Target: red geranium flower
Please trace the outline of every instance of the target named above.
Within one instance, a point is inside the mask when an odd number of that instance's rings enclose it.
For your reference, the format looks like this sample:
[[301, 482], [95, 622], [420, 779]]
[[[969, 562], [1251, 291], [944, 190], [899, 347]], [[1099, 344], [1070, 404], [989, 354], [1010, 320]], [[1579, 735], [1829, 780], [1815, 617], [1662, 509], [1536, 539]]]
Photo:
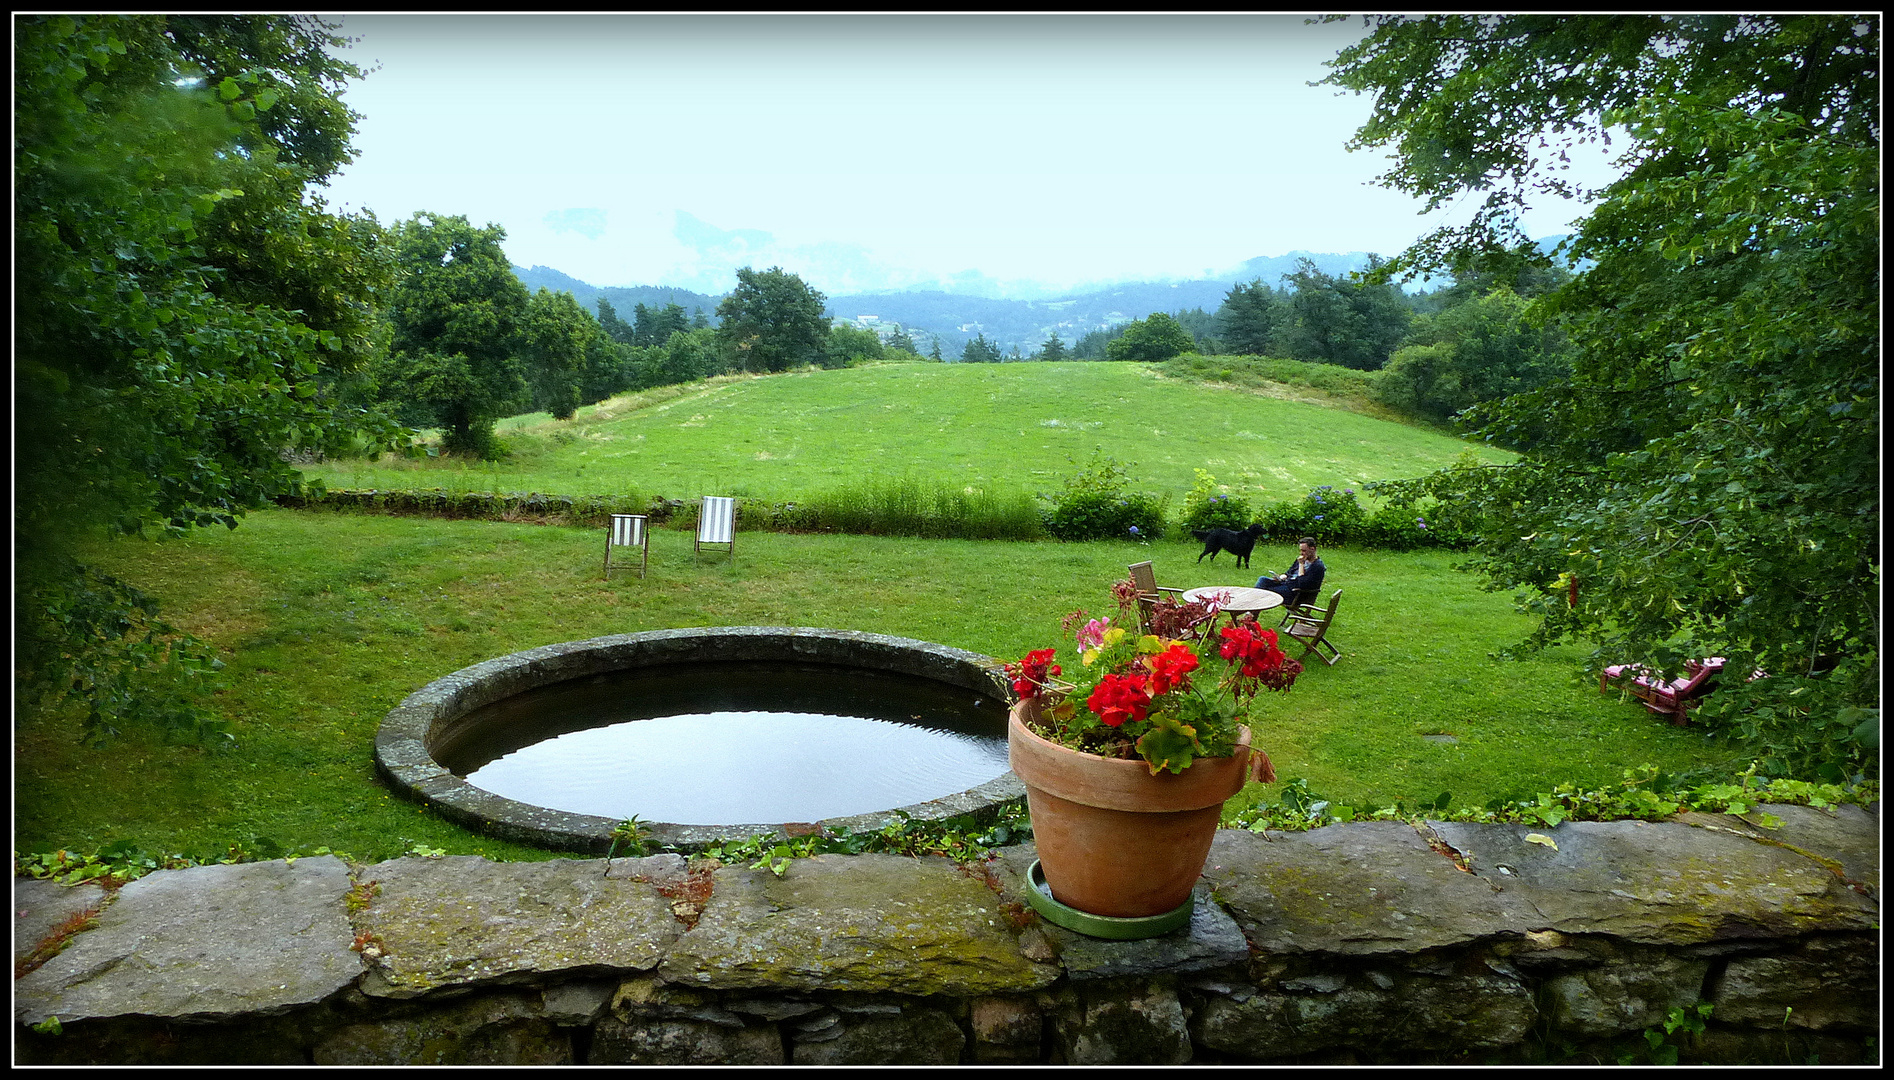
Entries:
[[1264, 629], [1256, 633], [1245, 627], [1224, 628], [1220, 633], [1225, 640], [1220, 647], [1220, 655], [1234, 664], [1240, 664], [1242, 677], [1257, 678], [1282, 666], [1287, 658], [1278, 647], [1277, 633], [1272, 629]]
[[1146, 718], [1152, 698], [1147, 688], [1147, 676], [1143, 674], [1120, 675], [1107, 673], [1087, 700], [1087, 707], [1108, 726], [1117, 727], [1128, 721], [1141, 721]]
[[1258, 677], [1259, 682], [1268, 689], [1281, 691], [1289, 689], [1297, 678], [1304, 670], [1299, 661], [1284, 656], [1278, 665], [1261, 672]]
[[1199, 658], [1182, 642], [1173, 644], [1164, 652], [1146, 657], [1145, 662], [1151, 672], [1149, 687], [1153, 697], [1174, 690], [1188, 687], [1188, 674], [1199, 666]]
[[1012, 687], [1021, 698], [1033, 697], [1049, 676], [1063, 673], [1060, 665], [1049, 663], [1057, 651], [1053, 649], [1032, 650], [1018, 663], [1005, 665], [1007, 673], [1013, 676]]

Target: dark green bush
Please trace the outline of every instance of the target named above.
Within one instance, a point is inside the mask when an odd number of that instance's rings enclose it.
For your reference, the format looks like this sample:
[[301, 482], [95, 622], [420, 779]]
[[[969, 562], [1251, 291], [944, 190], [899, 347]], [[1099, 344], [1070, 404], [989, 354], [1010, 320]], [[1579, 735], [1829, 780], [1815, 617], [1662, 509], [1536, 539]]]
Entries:
[[1188, 530], [1201, 531], [1216, 528], [1239, 530], [1246, 528], [1254, 521], [1251, 505], [1246, 498], [1218, 492], [1215, 477], [1203, 469], [1195, 469], [1196, 480], [1186, 498], [1183, 526]]
[[1460, 546], [1456, 537], [1432, 527], [1423, 514], [1407, 509], [1385, 505], [1368, 516], [1361, 529], [1358, 542], [1365, 546], [1398, 551], [1440, 546]]
[[1056, 495], [1044, 496], [1052, 506], [1042, 514], [1046, 532], [1057, 539], [1071, 541], [1101, 539], [1156, 540], [1164, 534], [1168, 497], [1127, 491], [1128, 479], [1123, 465], [1096, 452], [1088, 466], [1066, 482], [1064, 489]]
[[555, 518], [571, 524], [604, 524], [613, 513], [642, 513], [662, 521], [671, 514], [671, 505], [660, 499], [648, 503], [639, 496], [570, 496], [531, 492], [522, 493], [454, 492], [437, 488], [418, 490], [340, 489], [311, 490], [300, 496], [282, 496], [276, 500], [280, 505], [476, 519]]
[[1293, 542], [1305, 536], [1313, 536], [1320, 544], [1345, 543], [1391, 550], [1411, 550], [1430, 547], [1467, 547], [1472, 540], [1462, 530], [1435, 520], [1431, 511], [1393, 505], [1384, 506], [1370, 514], [1361, 507], [1354, 489], [1341, 489], [1325, 486], [1314, 489], [1302, 501], [1267, 504], [1255, 517], [1265, 528], [1262, 538], [1274, 542]]
[[1188, 508], [1184, 520], [1185, 529], [1198, 531], [1216, 528], [1239, 530], [1245, 529], [1256, 520], [1249, 502], [1243, 497], [1218, 494], [1211, 496], [1202, 503]]
[[1044, 516], [1045, 531], [1059, 540], [1124, 539], [1150, 540], [1160, 538], [1164, 531], [1165, 500], [1140, 493], [1117, 495], [1095, 492], [1064, 495]]
[[1323, 485], [1312, 490], [1303, 500], [1303, 508], [1310, 526], [1310, 534], [1320, 541], [1331, 542], [1357, 539], [1367, 521], [1367, 516], [1353, 489], [1336, 490], [1332, 485]]

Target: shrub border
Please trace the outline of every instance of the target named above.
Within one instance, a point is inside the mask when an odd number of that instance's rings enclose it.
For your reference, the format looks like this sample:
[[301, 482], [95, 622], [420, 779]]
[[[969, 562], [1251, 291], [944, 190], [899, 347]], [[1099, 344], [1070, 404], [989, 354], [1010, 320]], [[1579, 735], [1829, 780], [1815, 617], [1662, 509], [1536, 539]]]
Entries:
[[[604, 526], [615, 512], [646, 514], [653, 523], [690, 527], [696, 522], [697, 504], [657, 496], [647, 501], [624, 497], [526, 492], [455, 492], [444, 489], [367, 489], [339, 488], [276, 496], [275, 504], [287, 508], [483, 520], [519, 521], [578, 526]], [[1408, 524], [1412, 511], [1385, 508], [1365, 517], [1357, 527], [1341, 533], [1313, 522], [1306, 500], [1264, 502], [1253, 518], [1265, 527], [1260, 539], [1272, 542], [1292, 542], [1306, 535], [1315, 535], [1325, 544], [1343, 543], [1392, 550], [1433, 548], [1466, 549], [1477, 539], [1445, 528], [1420, 529]], [[799, 533], [841, 531], [817, 526], [808, 503], [778, 502], [738, 496], [738, 530]], [[943, 528], [929, 533], [930, 538], [988, 539], [974, 530], [959, 532]], [[906, 530], [890, 533], [865, 532], [861, 535], [912, 535]]]

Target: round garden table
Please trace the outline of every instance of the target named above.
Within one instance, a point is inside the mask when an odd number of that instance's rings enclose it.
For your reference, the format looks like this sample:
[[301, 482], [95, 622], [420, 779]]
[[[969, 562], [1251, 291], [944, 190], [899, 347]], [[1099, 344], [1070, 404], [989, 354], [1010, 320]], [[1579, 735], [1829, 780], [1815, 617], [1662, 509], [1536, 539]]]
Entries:
[[[1186, 601], [1198, 601], [1216, 604], [1218, 613], [1229, 613], [1233, 625], [1238, 616], [1243, 614], [1258, 615], [1262, 612], [1283, 605], [1285, 601], [1281, 594], [1271, 590], [1239, 586], [1206, 586], [1186, 590], [1181, 594]], [[1216, 599], [1226, 594], [1228, 598], [1224, 600]]]

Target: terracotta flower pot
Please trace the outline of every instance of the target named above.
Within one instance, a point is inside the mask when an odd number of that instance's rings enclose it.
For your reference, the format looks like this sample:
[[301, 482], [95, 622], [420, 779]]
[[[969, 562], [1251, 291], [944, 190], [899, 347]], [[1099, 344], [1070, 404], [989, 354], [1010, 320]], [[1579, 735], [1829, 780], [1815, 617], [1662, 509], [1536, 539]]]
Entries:
[[1036, 703], [1024, 700], [1013, 707], [1009, 721], [1009, 762], [1026, 789], [1038, 855], [1048, 888], [1060, 903], [1092, 914], [1123, 918], [1142, 918], [1166, 913], [1184, 904], [1199, 877], [1218, 824], [1222, 804], [1244, 786], [1250, 770], [1249, 730], [1242, 728], [1234, 754], [1225, 758], [1199, 758], [1181, 774], [1152, 775], [1146, 761], [1104, 758], [1067, 749], [1035, 734], [1025, 721], [1036, 714]]

